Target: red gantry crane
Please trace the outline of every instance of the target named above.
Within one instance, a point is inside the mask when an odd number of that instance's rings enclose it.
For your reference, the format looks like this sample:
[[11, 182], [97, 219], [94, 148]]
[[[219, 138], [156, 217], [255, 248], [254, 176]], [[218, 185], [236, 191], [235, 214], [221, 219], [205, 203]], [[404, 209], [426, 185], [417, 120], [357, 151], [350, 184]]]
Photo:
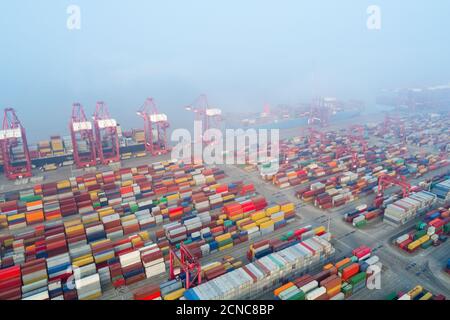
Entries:
[[72, 107], [72, 115], [70, 121], [70, 130], [73, 148], [73, 156], [75, 164], [79, 168], [94, 166], [96, 163], [96, 151], [94, 135], [92, 124], [86, 117], [83, 107], [80, 103], [74, 103]]
[[108, 107], [102, 100], [96, 103], [94, 115], [93, 117], [94, 121], [95, 134], [96, 150], [101, 163], [108, 164], [112, 162], [116, 162], [120, 161], [120, 157], [119, 136], [117, 130], [117, 124], [116, 120], [112, 118], [109, 114]]
[[326, 127], [329, 123], [330, 109], [323, 98], [315, 98], [312, 102], [310, 108], [308, 119], [308, 124], [312, 125], [317, 123], [322, 127]]
[[103, 164], [107, 164], [120, 161], [120, 151], [117, 124], [116, 120], [110, 117], [109, 111], [107, 105], [101, 101], [96, 103], [96, 109], [93, 116], [95, 132], [96, 147], [96, 151], [101, 163]]
[[408, 197], [411, 191], [411, 185], [407, 182], [405, 177], [397, 175], [398, 176], [392, 176], [385, 174], [378, 177], [378, 185], [377, 194], [374, 201], [374, 206], [379, 207], [383, 204], [384, 198], [384, 194], [385, 190], [389, 188], [390, 186], [395, 185], [399, 186], [402, 190], [402, 194], [403, 198]]
[[170, 280], [175, 279], [175, 264], [180, 264], [180, 272], [185, 273], [185, 288], [188, 289], [193, 285], [200, 285], [202, 280], [201, 275], [201, 266], [200, 262], [196, 259], [185, 245], [181, 243], [179, 251], [179, 257], [173, 249], [170, 249], [169, 256], [170, 265], [169, 274]]
[[208, 102], [207, 96], [203, 94], [192, 103], [184, 108], [188, 111], [194, 112], [196, 121], [202, 121], [202, 130], [200, 138], [208, 145], [211, 141], [204, 141], [204, 135], [205, 131], [212, 128], [221, 130], [222, 114], [222, 110], [217, 108], [211, 108]]
[[5, 108], [2, 128], [0, 131], [0, 142], [4, 165], [3, 166], [6, 177], [11, 180], [19, 178], [30, 177], [32, 176], [31, 165], [31, 160], [28, 148], [25, 130], [18, 118], [13, 108]]
[[167, 115], [162, 113], [159, 113], [157, 109], [153, 98], [147, 98], [143, 105], [137, 113], [140, 116], [144, 119], [145, 145], [146, 150], [154, 156], [168, 153], [170, 150], [167, 141], [167, 130], [170, 126]]

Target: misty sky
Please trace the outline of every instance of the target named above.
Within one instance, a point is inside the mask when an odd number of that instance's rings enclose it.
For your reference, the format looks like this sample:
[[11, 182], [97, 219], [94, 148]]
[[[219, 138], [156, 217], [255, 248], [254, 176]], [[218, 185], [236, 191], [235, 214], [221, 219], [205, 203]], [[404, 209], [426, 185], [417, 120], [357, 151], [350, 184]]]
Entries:
[[[85, 0], [19, 0], [0, 2], [0, 107], [14, 107], [27, 130], [29, 140], [46, 139], [52, 134], [66, 135], [72, 102], [80, 101], [90, 116], [97, 100], [104, 100], [109, 106], [111, 113], [126, 128], [143, 126], [135, 112], [149, 95], [155, 98], [161, 111], [168, 113], [174, 128], [193, 116], [182, 109], [201, 93], [206, 93], [211, 103], [225, 110], [262, 109], [263, 104], [295, 103], [308, 100], [312, 95], [335, 96], [346, 98], [361, 98], [369, 102], [381, 88], [431, 85], [449, 83], [450, 31], [450, 2], [418, 0], [332, 0], [286, 1], [244, 0], [183, 0], [164, 1], [138, 0], [129, 1]], [[81, 7], [81, 30], [68, 31], [66, 9], [71, 3]], [[381, 31], [368, 30], [366, 9], [371, 3], [381, 7]]]

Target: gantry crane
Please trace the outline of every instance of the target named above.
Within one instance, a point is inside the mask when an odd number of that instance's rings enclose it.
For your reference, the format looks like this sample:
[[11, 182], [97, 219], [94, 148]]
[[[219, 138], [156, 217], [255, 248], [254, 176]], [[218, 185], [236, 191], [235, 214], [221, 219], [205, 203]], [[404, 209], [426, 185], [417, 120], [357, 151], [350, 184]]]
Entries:
[[169, 128], [169, 124], [167, 114], [159, 113], [153, 98], [147, 98], [142, 106], [137, 113], [140, 116], [144, 119], [145, 145], [146, 150], [154, 156], [158, 155], [165, 154], [170, 151], [167, 141], [167, 129]]
[[208, 102], [207, 95], [202, 94], [191, 104], [184, 108], [188, 111], [194, 112], [196, 121], [201, 121], [202, 125], [202, 131], [200, 137], [195, 137], [201, 140], [205, 143], [208, 144], [212, 141], [204, 140], [204, 133], [209, 129], [221, 129], [222, 115], [222, 110], [217, 108], [211, 108]]
[[107, 164], [120, 161], [120, 151], [117, 124], [116, 120], [110, 117], [109, 111], [107, 105], [103, 101], [97, 102], [95, 111], [93, 116], [95, 132], [96, 152], [102, 164]]
[[79, 168], [94, 166], [96, 163], [96, 151], [94, 135], [92, 124], [87, 118], [81, 103], [74, 103], [72, 107], [72, 117], [71, 115], [69, 130], [70, 130], [73, 148], [73, 156], [75, 164]]
[[343, 155], [347, 154], [351, 154], [351, 156], [352, 168], [355, 169], [357, 168], [359, 163], [358, 158], [358, 152], [354, 151], [351, 147], [345, 146], [338, 146], [336, 147], [335, 156], [335, 160], [336, 160], [340, 159]]
[[400, 175], [392, 176], [385, 174], [379, 176], [378, 181], [378, 185], [377, 194], [374, 200], [374, 206], [379, 208], [382, 204], [384, 199], [384, 191], [391, 186], [394, 185], [401, 187], [402, 193], [403, 198], [408, 197], [411, 191], [411, 185], [407, 182], [405, 177]]
[[32, 173], [31, 166], [31, 160], [28, 148], [25, 130], [18, 118], [13, 108], [5, 108], [2, 128], [0, 131], [0, 142], [4, 165], [3, 164], [5, 174], [8, 179], [13, 180], [19, 178], [31, 177]]
[[325, 127], [328, 126], [329, 122], [330, 110], [329, 106], [327, 106], [324, 99], [322, 98], [314, 98], [311, 104], [309, 113], [308, 118], [308, 124], [311, 125], [316, 124], [318, 123], [321, 127]]
[[181, 243], [179, 250], [179, 257], [173, 249], [170, 249], [169, 256], [170, 267], [169, 268], [169, 276], [170, 280], [175, 279], [175, 264], [180, 265], [180, 271], [185, 274], [185, 288], [188, 289], [193, 285], [197, 285], [201, 284], [202, 279], [201, 274], [201, 265], [199, 261], [194, 257], [185, 244]]

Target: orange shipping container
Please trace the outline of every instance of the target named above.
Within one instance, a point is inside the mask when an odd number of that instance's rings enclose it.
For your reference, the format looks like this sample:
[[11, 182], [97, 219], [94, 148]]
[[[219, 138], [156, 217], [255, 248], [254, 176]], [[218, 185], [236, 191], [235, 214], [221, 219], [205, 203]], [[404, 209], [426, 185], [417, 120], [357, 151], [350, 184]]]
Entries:
[[44, 214], [42, 210], [38, 210], [36, 211], [28, 212], [26, 215], [26, 219], [28, 224], [36, 223], [41, 222], [44, 220]]
[[295, 283], [289, 282], [288, 283], [274, 290], [274, 295], [277, 296], [282, 292], [291, 287], [295, 285], [293, 284]]

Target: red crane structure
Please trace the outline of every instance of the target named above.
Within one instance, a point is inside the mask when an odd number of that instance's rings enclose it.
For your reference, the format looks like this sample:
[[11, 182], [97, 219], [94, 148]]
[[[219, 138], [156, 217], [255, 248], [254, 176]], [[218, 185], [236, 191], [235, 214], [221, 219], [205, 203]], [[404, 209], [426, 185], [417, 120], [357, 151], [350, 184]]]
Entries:
[[212, 141], [204, 141], [204, 135], [205, 131], [212, 128], [221, 130], [222, 114], [222, 110], [217, 108], [213, 108], [209, 105], [207, 97], [205, 94], [202, 94], [191, 104], [185, 107], [186, 110], [194, 113], [196, 121], [202, 121], [202, 129], [201, 136], [195, 138], [201, 138], [201, 140], [207, 144]]
[[75, 164], [79, 168], [87, 167], [96, 165], [97, 158], [96, 155], [96, 146], [92, 124], [87, 118], [81, 103], [74, 103], [72, 107], [72, 115], [70, 121], [69, 128], [71, 135], [73, 150], [73, 156]]
[[358, 152], [354, 151], [351, 147], [343, 146], [338, 146], [337, 148], [336, 146], [335, 157], [336, 160], [340, 159], [343, 155], [347, 154], [351, 154], [351, 156], [352, 168], [355, 169], [357, 168], [359, 163], [358, 156]]
[[324, 127], [328, 126], [329, 122], [330, 113], [330, 109], [326, 104], [324, 99], [322, 98], [315, 98], [312, 102], [310, 107], [310, 111], [308, 117], [308, 123], [309, 125], [318, 124], [322, 127]]
[[19, 178], [32, 177], [31, 160], [28, 148], [25, 130], [18, 118], [13, 108], [5, 108], [2, 128], [0, 131], [0, 142], [4, 165], [2, 166], [6, 177], [11, 180]]
[[153, 156], [169, 153], [170, 149], [167, 142], [167, 130], [170, 126], [167, 115], [162, 113], [159, 113], [153, 98], [147, 98], [142, 106], [137, 113], [140, 116], [144, 119], [145, 145], [146, 150]]
[[200, 262], [196, 259], [185, 245], [181, 243], [179, 251], [179, 257], [173, 249], [170, 249], [169, 256], [170, 265], [169, 270], [169, 276], [170, 280], [175, 279], [175, 264], [180, 264], [180, 271], [185, 274], [185, 288], [188, 289], [193, 285], [197, 284], [201, 284], [202, 279], [201, 276], [201, 266]]
[[407, 182], [405, 177], [399, 175], [395, 176], [391, 176], [386, 174], [384, 174], [378, 177], [378, 185], [377, 194], [374, 200], [374, 206], [379, 207], [382, 205], [384, 197], [384, 191], [391, 186], [394, 185], [401, 187], [402, 191], [402, 197], [408, 197], [411, 191], [411, 185]]
[[107, 105], [101, 101], [97, 102], [95, 111], [93, 116], [95, 133], [96, 152], [102, 164], [107, 164], [120, 161], [120, 150], [118, 132], [117, 124], [116, 120], [110, 117], [109, 111]]

